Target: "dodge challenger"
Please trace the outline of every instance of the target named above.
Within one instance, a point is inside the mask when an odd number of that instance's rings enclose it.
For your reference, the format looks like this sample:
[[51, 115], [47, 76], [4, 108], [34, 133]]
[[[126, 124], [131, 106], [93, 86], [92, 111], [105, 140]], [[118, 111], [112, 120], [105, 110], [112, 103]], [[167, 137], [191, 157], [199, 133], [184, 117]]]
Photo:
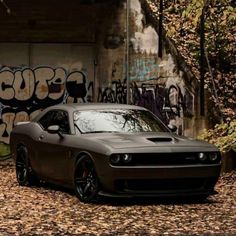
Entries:
[[214, 187], [220, 175], [221, 163], [221, 155], [216, 147], [205, 142], [191, 139], [176, 134], [159, 120], [156, 116], [146, 109], [138, 106], [118, 104], [65, 104], [48, 107], [30, 122], [20, 122], [14, 127], [10, 137], [10, 147], [15, 161], [17, 182], [22, 186], [29, 186], [37, 184], [42, 181], [51, 183], [74, 189], [76, 196], [83, 202], [92, 202], [99, 196], [145, 197], [196, 196], [203, 199], [215, 193]]

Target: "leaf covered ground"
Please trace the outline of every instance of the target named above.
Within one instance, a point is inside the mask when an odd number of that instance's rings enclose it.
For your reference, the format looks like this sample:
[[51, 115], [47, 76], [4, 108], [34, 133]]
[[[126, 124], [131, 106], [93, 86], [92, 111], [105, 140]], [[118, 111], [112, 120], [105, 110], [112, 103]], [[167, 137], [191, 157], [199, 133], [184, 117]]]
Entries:
[[139, 200], [104, 199], [95, 204], [86, 204], [80, 203], [73, 193], [73, 192], [46, 185], [31, 188], [18, 186], [15, 177], [13, 162], [9, 160], [0, 162], [0, 173], [1, 177], [0, 188], [0, 235], [6, 236], [11, 235], [211, 235], [215, 234], [226, 235], [236, 235], [236, 171], [222, 175], [217, 185], [216, 189], [220, 194], [210, 197], [205, 201], [201, 203], [175, 200], [176, 201], [152, 200], [143, 199]]

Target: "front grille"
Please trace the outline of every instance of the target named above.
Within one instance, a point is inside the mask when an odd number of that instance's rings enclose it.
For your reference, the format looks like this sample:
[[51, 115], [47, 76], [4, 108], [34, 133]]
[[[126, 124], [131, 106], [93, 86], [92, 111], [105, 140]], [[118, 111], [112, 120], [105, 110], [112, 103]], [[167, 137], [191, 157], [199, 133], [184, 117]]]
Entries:
[[184, 165], [199, 164], [201, 163], [198, 158], [198, 153], [144, 153], [140, 154], [133, 154], [133, 158], [131, 163], [129, 164], [134, 166], [151, 165], [163, 165], [167, 166], [172, 165]]
[[200, 190], [204, 188], [205, 186], [209, 187], [207, 183], [208, 183], [207, 179], [203, 178], [182, 178], [178, 179], [149, 179], [127, 180], [116, 180], [115, 185], [117, 190], [123, 192], [135, 192], [133, 191], [142, 192], [151, 192], [156, 191], [154, 192], [173, 191], [181, 191], [186, 190], [184, 191], [193, 190]]

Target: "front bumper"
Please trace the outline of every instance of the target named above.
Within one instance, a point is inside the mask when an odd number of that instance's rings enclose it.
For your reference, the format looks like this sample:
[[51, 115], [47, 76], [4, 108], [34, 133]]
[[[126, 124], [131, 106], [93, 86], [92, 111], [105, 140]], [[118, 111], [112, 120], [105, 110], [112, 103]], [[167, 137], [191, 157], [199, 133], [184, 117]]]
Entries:
[[208, 195], [215, 194], [214, 187], [220, 175], [221, 164], [213, 164], [209, 165], [204, 164], [200, 165], [167, 166], [130, 166], [132, 167], [116, 166], [116, 167], [108, 165], [98, 172], [102, 190], [99, 195], [110, 196], [125, 196], [129, 197], [140, 196], [179, 196]]

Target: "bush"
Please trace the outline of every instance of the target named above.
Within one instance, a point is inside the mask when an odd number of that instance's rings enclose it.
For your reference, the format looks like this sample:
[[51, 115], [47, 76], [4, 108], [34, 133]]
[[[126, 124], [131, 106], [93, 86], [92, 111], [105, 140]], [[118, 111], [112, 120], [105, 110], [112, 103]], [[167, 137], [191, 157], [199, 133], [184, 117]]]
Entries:
[[6, 159], [6, 157], [10, 156], [10, 149], [9, 145], [4, 143], [0, 141], [0, 161]]
[[215, 125], [214, 129], [204, 130], [202, 134], [197, 138], [208, 142], [217, 146], [221, 152], [228, 152], [231, 150], [232, 150], [236, 151], [236, 120], [234, 120], [228, 123], [224, 123]]

